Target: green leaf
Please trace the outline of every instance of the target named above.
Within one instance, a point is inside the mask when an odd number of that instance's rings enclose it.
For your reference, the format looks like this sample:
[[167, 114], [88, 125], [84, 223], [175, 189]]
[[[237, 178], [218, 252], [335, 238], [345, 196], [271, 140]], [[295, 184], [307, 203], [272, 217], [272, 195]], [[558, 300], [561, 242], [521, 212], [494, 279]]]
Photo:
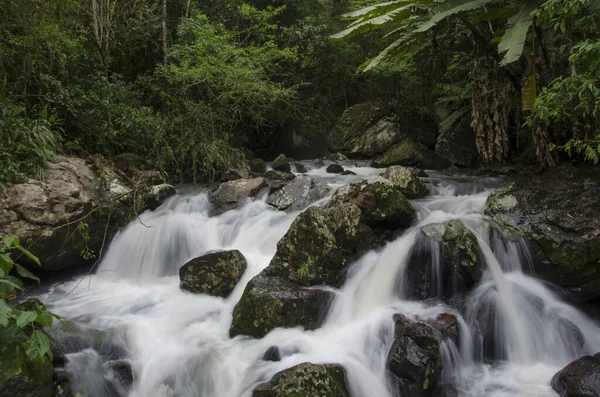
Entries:
[[28, 357], [33, 358], [42, 357], [47, 354], [50, 350], [50, 344], [48, 336], [46, 333], [40, 330], [34, 330], [31, 335], [29, 348], [28, 348], [26, 353]]
[[350, 37], [370, 30], [374, 28], [380, 27], [391, 21], [398, 19], [403, 19], [409, 16], [414, 5], [413, 3], [403, 6], [397, 7], [386, 13], [364, 21], [363, 22], [351, 24], [347, 29], [329, 36], [334, 39], [340, 39]]
[[0, 299], [0, 326], [5, 327], [8, 325], [9, 319], [11, 317], [12, 309], [11, 307], [7, 305], [5, 301], [2, 299]]
[[537, 97], [537, 87], [535, 74], [528, 77], [528, 78], [522, 93], [522, 110], [531, 110], [534, 104]]
[[377, 10], [381, 11], [382, 9], [386, 11], [391, 8], [395, 7], [399, 3], [406, 3], [408, 0], [398, 0], [394, 1], [390, 1], [377, 4], [357, 10], [346, 13], [341, 15], [342, 18], [347, 19], [354, 19], [368, 14], [373, 12]]
[[7, 236], [3, 238], [3, 242], [6, 247], [10, 248], [19, 244], [19, 239], [14, 237], [9, 237]]
[[485, 7], [485, 6], [499, 0], [449, 0], [434, 9], [434, 14], [428, 21], [421, 24], [416, 30], [416, 32], [424, 32], [430, 29], [446, 18], [461, 12], [473, 10]]
[[37, 277], [27, 269], [24, 267], [18, 264], [15, 264], [15, 266], [19, 275], [22, 277], [28, 278], [36, 281], [39, 283], [40, 281], [38, 277]]
[[37, 257], [27, 250], [19, 245], [16, 248], [18, 249], [24, 254], [31, 260], [38, 265], [41, 265], [39, 260]]
[[387, 47], [374, 58], [367, 66], [362, 72], [367, 72], [378, 66], [381, 62], [387, 59], [391, 54], [391, 52], [401, 47], [409, 42], [413, 37], [413, 35], [409, 33], [395, 41]]
[[12, 290], [16, 289], [18, 290], [22, 290], [23, 288], [17, 284], [7, 279], [0, 279], [0, 284], [8, 286]]
[[36, 319], [36, 322], [43, 326], [52, 326], [54, 318], [54, 316], [48, 311], [44, 310], [40, 312], [40, 313]]
[[507, 26], [508, 26], [498, 46], [498, 52], [501, 54], [507, 52], [499, 65], [504, 66], [516, 61], [521, 57], [529, 29], [532, 25], [532, 21], [534, 17], [532, 14], [538, 7], [534, 4], [527, 4], [515, 15], [507, 21]]
[[17, 313], [16, 318], [16, 323], [19, 328], [23, 328], [26, 325], [36, 320], [36, 319], [38, 315], [36, 312], [28, 311], [14, 311]]

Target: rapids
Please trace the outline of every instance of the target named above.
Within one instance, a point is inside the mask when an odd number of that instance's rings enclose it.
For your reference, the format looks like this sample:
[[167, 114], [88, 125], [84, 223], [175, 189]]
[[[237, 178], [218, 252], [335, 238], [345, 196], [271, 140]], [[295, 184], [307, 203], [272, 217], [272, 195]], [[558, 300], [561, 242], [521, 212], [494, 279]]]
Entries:
[[[283, 213], [268, 207], [264, 197], [249, 201], [239, 209], [211, 218], [209, 197], [203, 192], [189, 192], [173, 197], [153, 212], [146, 212], [116, 236], [95, 274], [50, 286], [40, 297], [51, 310], [69, 320], [70, 327], [59, 324], [51, 331], [69, 350], [67, 369], [72, 372], [76, 390], [88, 397], [130, 396], [135, 397], [227, 397], [250, 396], [254, 387], [280, 371], [303, 362], [338, 363], [346, 368], [349, 388], [353, 397], [396, 397], [386, 369], [386, 357], [393, 341], [393, 313], [400, 312], [414, 319], [434, 318], [441, 313], [456, 314], [460, 325], [460, 346], [447, 341], [442, 347], [443, 381], [453, 384], [458, 396], [523, 397], [557, 396], [548, 384], [553, 374], [573, 359], [600, 351], [599, 325], [559, 297], [554, 288], [528, 275], [531, 265], [525, 245], [507, 240], [482, 212], [488, 194], [502, 185], [502, 180], [462, 177], [433, 173], [428, 179], [431, 196], [412, 202], [419, 214], [414, 226], [376, 252], [368, 252], [349, 268], [347, 279], [326, 311], [324, 323], [318, 330], [276, 329], [260, 340], [238, 337], [231, 339], [228, 334], [233, 309], [249, 280], [268, 265], [279, 241], [299, 213]], [[466, 296], [462, 313], [438, 301], [408, 301], [401, 282], [411, 248], [418, 243], [418, 227], [459, 218], [476, 236], [488, 268], [479, 284]], [[232, 294], [226, 299], [186, 293], [179, 289], [178, 268], [188, 260], [213, 249], [239, 249], [248, 260], [248, 269]], [[309, 170], [308, 175], [336, 187], [378, 174], [383, 171], [363, 166], [346, 168], [356, 172], [355, 177], [326, 174], [323, 168]], [[125, 359], [132, 364], [135, 380], [131, 390], [122, 390], [106, 363], [114, 359]], [[285, 353], [279, 363], [261, 360], [266, 349], [276, 345]], [[314, 204], [324, 205], [327, 199]]]

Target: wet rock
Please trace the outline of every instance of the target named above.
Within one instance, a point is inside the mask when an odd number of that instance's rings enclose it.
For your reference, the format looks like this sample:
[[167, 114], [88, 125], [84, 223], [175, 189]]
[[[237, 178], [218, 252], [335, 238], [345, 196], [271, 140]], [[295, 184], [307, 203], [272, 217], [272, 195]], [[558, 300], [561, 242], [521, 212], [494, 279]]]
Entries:
[[243, 179], [243, 177], [239, 170], [228, 170], [221, 173], [220, 180], [221, 183], [238, 180], [239, 179]]
[[560, 371], [554, 375], [551, 381], [552, 388], [562, 397], [596, 397], [600, 396], [600, 357], [594, 356], [584, 356], [572, 362]]
[[111, 372], [115, 380], [119, 382], [125, 389], [129, 389], [132, 385], [134, 380], [133, 371], [131, 365], [127, 361], [121, 360], [115, 360], [104, 363], [104, 367]]
[[475, 132], [471, 126], [469, 118], [465, 118], [465, 122], [459, 123], [456, 127], [441, 134], [437, 139], [435, 151], [453, 163], [460, 166], [469, 167], [474, 165], [478, 158], [478, 152], [475, 143], [476, 141]]
[[267, 275], [278, 276], [284, 278], [292, 282], [307, 286], [322, 285], [339, 286], [343, 280], [348, 265], [366, 251], [378, 246], [379, 242], [372, 230], [363, 224], [360, 210], [355, 204], [341, 203], [324, 209], [317, 207], [310, 207], [296, 218], [285, 235], [277, 244], [277, 250], [270, 264], [264, 271]]
[[368, 158], [384, 152], [391, 146], [403, 139], [408, 139], [423, 143], [429, 146], [435, 145], [436, 135], [434, 123], [430, 123], [406, 114], [397, 114], [398, 107], [382, 101], [373, 101], [359, 104], [346, 109], [331, 132], [329, 138], [329, 148], [334, 151], [338, 151], [351, 157], [359, 157]]
[[357, 175], [356, 173], [350, 170], [345, 170], [345, 171], [340, 174], [342, 175]]
[[305, 208], [312, 203], [326, 196], [329, 192], [329, 188], [324, 184], [314, 181], [309, 177], [304, 175], [300, 175], [286, 185], [270, 194], [267, 200], [268, 204], [280, 210], [298, 211]]
[[34, 363], [30, 369], [33, 378], [29, 378], [21, 374], [9, 378], [4, 384], [0, 385], [0, 397], [15, 397], [19, 396], [34, 397], [53, 397], [53, 368], [51, 363], [46, 358], [40, 363]]
[[314, 162], [312, 163], [314, 163], [316, 167], [320, 168], [326, 165], [324, 163], [321, 159], [316, 159], [312, 161]]
[[[132, 204], [132, 190], [126, 181], [117, 174], [110, 164], [101, 161], [97, 158], [91, 158], [89, 163], [80, 158], [59, 156], [48, 164], [43, 181], [31, 179], [8, 188], [4, 194], [0, 194], [0, 234], [19, 237], [22, 244], [40, 259], [43, 269], [49, 271], [86, 266], [96, 259], [83, 259], [80, 254], [85, 248], [97, 252], [102, 246], [105, 240], [109, 241], [121, 225], [122, 220], [126, 219]], [[89, 214], [85, 219], [88, 238], [87, 243], [77, 230], [80, 219]], [[25, 262], [35, 270], [38, 266]]]
[[449, 161], [428, 148], [424, 145], [406, 140], [393, 146], [380, 156], [373, 161], [373, 167], [379, 168], [383, 168], [395, 165], [399, 165], [416, 167], [428, 169], [443, 169], [448, 168], [451, 164]]
[[344, 172], [344, 168], [341, 165], [337, 164], [329, 164], [331, 165], [327, 166], [326, 171], [327, 173], [340, 174]]
[[329, 205], [331, 207], [343, 203], [352, 203], [359, 207], [366, 224], [370, 226], [381, 226], [392, 229], [404, 228], [409, 227], [416, 215], [415, 211], [410, 203], [397, 187], [387, 179], [380, 177], [375, 177], [365, 181], [354, 184], [347, 185], [335, 191], [331, 199]]
[[64, 370], [55, 370], [53, 378], [53, 385], [54, 397], [75, 397], [76, 393], [73, 389], [71, 376], [69, 372]]
[[249, 197], [257, 196], [261, 189], [267, 186], [265, 179], [261, 177], [250, 179], [241, 179], [229, 182], [223, 183], [215, 191], [210, 194], [211, 199], [217, 208], [216, 209], [217, 213], [226, 211], [235, 208], [245, 201]]
[[346, 377], [344, 368], [340, 365], [303, 363], [296, 366], [277, 373], [270, 381], [257, 387], [252, 394], [253, 397], [294, 397], [298, 396], [327, 397], [349, 397], [349, 393], [346, 387]]
[[251, 171], [258, 173], [264, 173], [266, 170], [266, 165], [263, 159], [259, 158], [255, 158], [250, 161], [249, 166]]
[[451, 299], [454, 295], [469, 291], [481, 277], [482, 267], [480, 260], [480, 251], [477, 239], [470, 230], [466, 228], [460, 220], [453, 220], [446, 223], [432, 224], [421, 228], [417, 239], [417, 243], [412, 249], [408, 260], [406, 286], [409, 297], [418, 299], [439, 298]]
[[271, 170], [270, 170], [265, 173], [264, 173], [263, 177], [266, 179], [273, 180], [282, 180], [284, 179], [283, 175], [282, 175], [275, 171]]
[[274, 170], [286, 172], [290, 172], [291, 168], [289, 160], [284, 154], [281, 154], [275, 158], [272, 163], [272, 167]]
[[428, 190], [423, 182], [410, 171], [407, 167], [399, 166], [392, 166], [387, 169], [383, 176], [385, 178], [389, 180], [397, 186], [407, 199], [412, 199], [422, 198], [428, 195]]
[[579, 167], [563, 166], [540, 175], [534, 174], [515, 178], [513, 184], [490, 195], [486, 203], [485, 213], [491, 217], [515, 238], [522, 237], [528, 242], [533, 258], [536, 276], [568, 289], [579, 299], [590, 300], [600, 297], [600, 217], [600, 173], [596, 167]]
[[442, 368], [442, 363], [440, 353], [440, 346], [446, 337], [439, 331], [430, 325], [423, 322], [414, 322], [401, 314], [395, 314], [394, 319], [395, 325], [394, 340], [387, 359], [389, 371], [395, 376], [401, 396], [421, 397], [435, 395]]
[[265, 353], [263, 357], [264, 362], [265, 361], [272, 361], [276, 362], [281, 360], [281, 357], [279, 349], [277, 346], [271, 346]]
[[295, 172], [303, 174], [309, 172], [309, 171], [308, 167], [301, 163], [296, 163], [294, 164], [295, 168]]
[[341, 153], [332, 153], [325, 155], [322, 159], [322, 160], [335, 161], [344, 161], [348, 160], [348, 157], [345, 155]]
[[425, 178], [429, 177], [429, 173], [428, 175], [424, 170], [419, 170], [416, 174], [416, 176], [421, 178]]
[[435, 317], [437, 318], [428, 322], [433, 328], [441, 332], [444, 337], [451, 340], [455, 343], [459, 342], [458, 341], [459, 328], [457, 319], [454, 315], [447, 313], [443, 313]]
[[145, 207], [152, 211], [159, 207], [166, 199], [176, 194], [176, 190], [172, 185], [168, 184], [161, 184], [159, 185], [151, 186], [148, 191], [145, 195], [144, 199], [145, 203]]
[[207, 254], [189, 261], [179, 269], [180, 281], [180, 288], [188, 292], [208, 294], [213, 296], [226, 297], [231, 293], [239, 281], [245, 271], [248, 263], [239, 250], [232, 250], [230, 251], [220, 251]]
[[245, 335], [261, 338], [274, 329], [280, 327], [290, 328], [300, 326], [309, 330], [315, 329], [320, 325], [322, 314], [328, 303], [333, 297], [333, 293], [322, 290], [304, 287], [279, 277], [268, 276], [263, 271], [249, 282], [240, 300], [234, 309], [232, 323], [230, 330], [230, 336]]

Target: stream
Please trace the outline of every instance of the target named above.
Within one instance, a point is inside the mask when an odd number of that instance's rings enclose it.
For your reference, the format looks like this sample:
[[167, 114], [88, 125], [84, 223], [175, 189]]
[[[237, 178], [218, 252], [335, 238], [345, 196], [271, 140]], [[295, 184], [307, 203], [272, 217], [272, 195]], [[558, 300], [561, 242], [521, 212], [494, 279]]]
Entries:
[[[323, 326], [315, 331], [277, 328], [260, 340], [229, 336], [233, 310], [249, 280], [266, 267], [275, 253], [278, 243], [299, 213], [280, 212], [265, 204], [265, 195], [246, 202], [241, 208], [212, 217], [207, 192], [189, 191], [168, 199], [158, 210], [142, 214], [115, 237], [94, 275], [52, 285], [40, 297], [49, 309], [69, 320], [70, 326], [59, 324], [51, 331], [64, 345], [75, 390], [87, 397], [228, 397], [251, 396], [254, 388], [282, 370], [304, 362], [341, 364], [346, 369], [348, 386], [353, 397], [397, 397], [385, 362], [393, 341], [394, 327], [393, 314], [399, 312], [412, 319], [432, 319], [442, 313], [454, 313], [460, 326], [460, 342], [457, 347], [449, 340], [442, 345], [443, 382], [452, 384], [455, 395], [467, 397], [540, 397], [557, 395], [550, 386], [550, 378], [567, 363], [583, 355], [600, 352], [600, 329], [597, 323], [562, 299], [553, 287], [529, 275], [532, 265], [525, 244], [507, 239], [483, 212], [487, 196], [502, 185], [502, 179], [461, 176], [432, 172], [426, 180], [431, 194], [422, 200], [410, 200], [419, 214], [412, 227], [377, 251], [370, 251], [349, 267], [345, 283], [335, 293], [335, 299], [324, 311]], [[462, 305], [449, 306], [439, 299], [411, 300], [406, 285], [406, 266], [411, 249], [420, 242], [419, 227], [459, 219], [475, 234], [486, 266], [480, 282], [463, 299]], [[227, 299], [180, 291], [178, 269], [188, 260], [211, 250], [239, 249], [249, 262], [246, 273]], [[365, 166], [345, 167], [358, 175], [343, 176], [330, 174], [306, 161], [309, 176], [322, 181], [334, 188], [379, 174], [385, 170]], [[130, 390], [124, 390], [110, 364], [116, 360], [127, 360], [133, 368], [134, 382]], [[262, 360], [264, 352], [277, 345], [283, 358], [276, 362]], [[432, 255], [432, 279], [436, 281], [439, 257]], [[449, 287], [433, 283], [439, 297], [444, 295]], [[326, 205], [326, 198], [313, 205]]]

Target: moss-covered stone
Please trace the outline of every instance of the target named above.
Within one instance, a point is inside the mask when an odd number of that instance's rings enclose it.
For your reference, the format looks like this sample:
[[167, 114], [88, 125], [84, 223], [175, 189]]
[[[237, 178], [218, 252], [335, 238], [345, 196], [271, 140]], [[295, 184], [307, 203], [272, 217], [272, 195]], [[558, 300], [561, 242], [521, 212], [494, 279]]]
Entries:
[[284, 154], [281, 154], [275, 158], [272, 163], [272, 167], [274, 170], [286, 172], [290, 172], [291, 168], [289, 160]]
[[275, 171], [271, 170], [270, 170], [266, 172], [265, 172], [263, 176], [265, 179], [274, 180], [282, 180], [284, 179], [283, 175], [282, 175]]
[[349, 397], [349, 393], [346, 387], [345, 372], [344, 368], [339, 365], [316, 364], [308, 363], [303, 363], [278, 373], [268, 382], [257, 387], [251, 396], [255, 397]]
[[409, 227], [416, 215], [414, 209], [410, 203], [395, 184], [385, 178], [379, 177], [374, 177], [369, 180], [354, 184], [344, 186], [335, 192], [330, 201], [329, 206], [332, 207], [342, 203], [351, 203], [356, 205], [360, 210], [366, 224], [370, 226], [380, 226], [392, 229], [404, 228]]
[[259, 158], [253, 158], [249, 163], [250, 170], [256, 173], [264, 173], [266, 170], [266, 165], [263, 159]]
[[451, 164], [450, 162], [422, 144], [417, 143], [408, 140], [404, 140], [388, 149], [387, 151], [373, 161], [373, 166], [379, 168], [385, 168], [394, 165], [410, 166], [428, 169], [441, 169], [448, 168]]
[[383, 175], [384, 178], [389, 180], [397, 186], [407, 199], [412, 199], [422, 198], [428, 195], [428, 190], [422, 180], [413, 174], [409, 168], [401, 166], [390, 166]]
[[262, 337], [275, 328], [282, 327], [289, 328], [299, 326], [311, 330], [319, 327], [323, 308], [327, 306], [328, 301], [333, 297], [332, 293], [326, 291], [304, 287], [279, 277], [270, 276], [262, 272], [249, 282], [240, 300], [234, 309], [232, 323], [230, 330], [231, 337], [239, 335], [246, 335], [258, 338]]
[[189, 261], [181, 267], [179, 271], [180, 279], [180, 289], [194, 293], [200, 293], [222, 297], [227, 297], [233, 290], [245, 271], [247, 266], [247, 262], [243, 255], [237, 250], [220, 251], [207, 254]]

